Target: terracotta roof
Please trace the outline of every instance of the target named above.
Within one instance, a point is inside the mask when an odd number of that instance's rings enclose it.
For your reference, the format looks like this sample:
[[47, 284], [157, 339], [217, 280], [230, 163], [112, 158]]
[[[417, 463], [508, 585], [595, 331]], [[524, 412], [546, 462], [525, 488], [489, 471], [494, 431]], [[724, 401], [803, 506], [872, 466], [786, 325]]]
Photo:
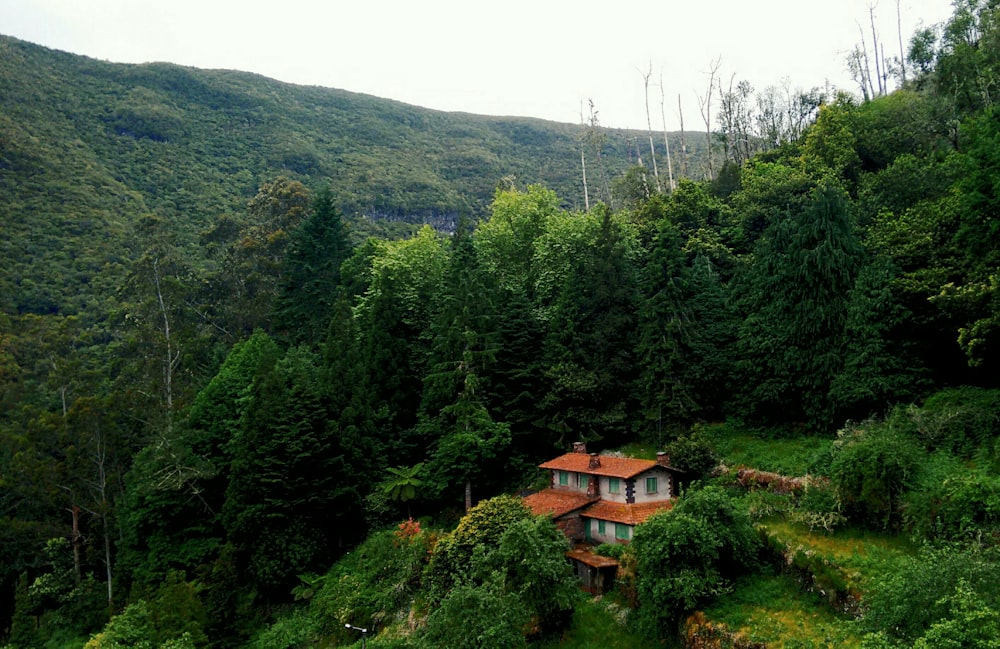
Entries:
[[525, 497], [524, 502], [535, 515], [551, 515], [554, 519], [566, 514], [586, 506], [598, 500], [597, 498], [589, 497], [584, 493], [550, 488]]
[[612, 558], [599, 555], [585, 549], [575, 549], [565, 553], [567, 557], [574, 559], [591, 567], [602, 568], [618, 566], [619, 562]]
[[596, 468], [590, 468], [591, 455], [583, 453], [568, 453], [539, 465], [540, 468], [570, 471], [574, 472], [621, 478], [630, 478], [650, 469], [659, 466], [656, 461], [600, 455], [596, 457], [600, 462], [600, 466]]
[[665, 501], [636, 504], [626, 504], [607, 501], [599, 501], [581, 512], [582, 516], [631, 525], [637, 525], [643, 523], [656, 512], [669, 510], [673, 505], [672, 501]]

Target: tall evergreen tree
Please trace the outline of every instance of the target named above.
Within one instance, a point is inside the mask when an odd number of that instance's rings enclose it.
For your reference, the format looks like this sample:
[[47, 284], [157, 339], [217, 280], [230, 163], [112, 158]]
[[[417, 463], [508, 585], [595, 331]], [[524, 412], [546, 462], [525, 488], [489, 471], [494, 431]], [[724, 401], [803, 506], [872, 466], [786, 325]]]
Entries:
[[641, 276], [643, 298], [638, 311], [638, 340], [637, 351], [641, 368], [638, 391], [647, 424], [659, 436], [662, 431], [684, 426], [698, 408], [695, 398], [694, 386], [690, 384], [686, 375], [691, 359], [691, 341], [697, 326], [686, 304], [688, 271], [677, 228], [669, 220], [662, 220]]
[[629, 431], [632, 392], [631, 387], [636, 375], [635, 352], [632, 337], [637, 299], [637, 280], [634, 265], [622, 226], [606, 207], [582, 218], [596, 220], [591, 224], [593, 240], [579, 246], [566, 261], [568, 268], [550, 311], [545, 350], [550, 388], [543, 402], [544, 413], [549, 427], [560, 435], [593, 440], [608, 436], [612, 445], [622, 442]]
[[274, 330], [294, 344], [304, 343], [318, 345], [322, 340], [331, 316], [334, 302], [337, 298], [340, 279], [340, 266], [350, 253], [350, 246], [346, 227], [329, 189], [322, 189], [313, 200], [311, 211], [302, 224], [291, 233], [280, 286], [274, 309]]
[[849, 294], [859, 267], [862, 251], [852, 226], [846, 197], [841, 189], [829, 184], [820, 184], [803, 210], [788, 215], [768, 228], [738, 289], [739, 305], [744, 319], [738, 342], [741, 411], [751, 419], [769, 424], [801, 422], [825, 431], [833, 426], [828, 398], [831, 383], [842, 367], [844, 334]]
[[260, 594], [273, 600], [287, 598], [300, 573], [326, 569], [342, 544], [361, 532], [358, 487], [353, 468], [347, 464], [341, 442], [330, 432], [317, 359], [303, 348], [293, 348], [267, 372], [258, 376], [249, 395], [249, 403], [238, 434], [233, 440], [234, 460], [223, 513], [229, 541], [236, 548], [239, 564]]

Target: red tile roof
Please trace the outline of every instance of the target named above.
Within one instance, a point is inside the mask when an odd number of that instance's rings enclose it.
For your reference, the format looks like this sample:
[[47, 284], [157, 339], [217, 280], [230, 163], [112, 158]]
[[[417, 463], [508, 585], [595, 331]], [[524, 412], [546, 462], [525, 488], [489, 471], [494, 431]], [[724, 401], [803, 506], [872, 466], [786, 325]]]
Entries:
[[618, 561], [612, 558], [598, 555], [589, 550], [581, 548], [576, 548], [566, 553], [566, 556], [579, 561], [589, 566], [599, 568], [615, 567], [619, 565]]
[[590, 468], [591, 455], [583, 453], [568, 453], [539, 465], [543, 469], [550, 469], [561, 470], [627, 479], [635, 476], [654, 467], [659, 466], [656, 461], [600, 455], [596, 457], [600, 462], [600, 466], [596, 468]]
[[631, 525], [637, 525], [643, 523], [656, 512], [669, 510], [673, 505], [672, 501], [665, 501], [636, 504], [626, 504], [607, 501], [599, 501], [584, 510], [580, 515], [592, 518]]
[[574, 511], [597, 501], [596, 497], [589, 497], [584, 493], [566, 490], [553, 489], [549, 488], [525, 497], [524, 502], [535, 515], [551, 515], [554, 519]]
[[612, 455], [598, 455], [597, 458], [601, 463], [599, 467], [595, 468], [590, 467], [591, 456], [586, 453], [568, 453], [538, 465], [542, 469], [557, 469], [563, 471], [572, 471], [576, 473], [589, 473], [606, 476], [613, 478], [631, 478], [660, 465], [654, 460], [639, 460], [629, 457], [616, 457]]

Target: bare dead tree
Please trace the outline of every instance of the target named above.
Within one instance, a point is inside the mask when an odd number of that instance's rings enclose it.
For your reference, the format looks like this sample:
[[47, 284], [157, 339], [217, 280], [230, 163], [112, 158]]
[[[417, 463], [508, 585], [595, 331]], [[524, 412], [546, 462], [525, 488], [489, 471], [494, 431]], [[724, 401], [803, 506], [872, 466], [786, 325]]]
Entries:
[[[581, 160], [582, 180], [585, 204], [585, 211], [589, 212], [590, 207], [589, 200], [589, 194], [587, 182], [586, 161], [585, 150], [586, 152], [585, 139], [586, 132], [581, 137], [581, 147], [580, 154]], [[583, 103], [581, 99], [580, 112], [581, 125], [585, 127], [586, 124], [584, 119], [583, 108]]]
[[684, 123], [682, 104], [680, 94], [678, 94], [678, 110], [680, 133], [681, 155], [681, 166], [680, 173], [682, 177], [687, 177], [687, 150]]
[[904, 86], [906, 83], [906, 60], [903, 42], [901, 15], [901, 0], [897, 0], [896, 4], [897, 14], [897, 33], [900, 56], [899, 60], [900, 64], [900, 69], [901, 81]]
[[647, 119], [647, 132], [649, 143], [654, 176], [656, 187], [658, 192], [662, 191], [659, 179], [654, 143], [653, 138], [649, 105], [649, 81], [652, 74], [652, 63], [650, 61], [648, 71], [645, 73], [640, 72], [643, 78], [644, 84], [644, 91], [645, 107]]
[[880, 52], [882, 51], [878, 39], [878, 34], [875, 23], [875, 4], [870, 3], [868, 6], [873, 47], [873, 53], [875, 60], [875, 73], [878, 83], [878, 96], [885, 96], [886, 90], [884, 80], [884, 59], [880, 61]]
[[721, 58], [717, 58], [710, 63], [709, 74], [709, 80], [705, 96], [699, 96], [699, 109], [705, 125], [706, 131], [706, 152], [708, 177], [709, 180], [714, 180], [714, 167], [712, 157], [711, 111], [712, 107], [712, 99], [716, 76], [721, 63]]
[[[871, 68], [863, 29], [859, 23], [860, 45], [859, 64], [863, 78], [867, 83], [868, 93], [866, 96], [876, 97], [877, 95], [872, 79]], [[854, 50], [857, 52], [857, 48]]]
[[663, 132], [667, 166], [669, 190], [673, 191], [675, 188], [673, 176], [670, 147], [666, 122], [665, 117], [665, 92], [662, 73], [660, 79], [661, 100], [660, 104], [661, 110], [661, 117]]

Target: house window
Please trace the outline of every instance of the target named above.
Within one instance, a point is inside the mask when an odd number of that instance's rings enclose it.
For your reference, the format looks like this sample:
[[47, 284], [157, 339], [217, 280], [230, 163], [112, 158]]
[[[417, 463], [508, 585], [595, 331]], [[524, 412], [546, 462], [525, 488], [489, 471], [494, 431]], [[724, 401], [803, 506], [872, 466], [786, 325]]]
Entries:
[[657, 493], [657, 477], [646, 477], [646, 494], [653, 494]]
[[577, 473], [578, 478], [577, 482], [579, 488], [586, 488], [588, 485], [588, 475], [584, 473]]
[[620, 480], [617, 478], [609, 478], [609, 493], [616, 494], [620, 493]]
[[602, 520], [597, 520], [598, 535], [602, 535], [606, 534], [606, 521]]
[[615, 538], [618, 540], [629, 540], [629, 526], [619, 523], [615, 523]]
[[569, 482], [569, 476], [568, 472], [564, 471], [559, 471], [559, 475], [558, 480], [560, 486], [568, 486]]

